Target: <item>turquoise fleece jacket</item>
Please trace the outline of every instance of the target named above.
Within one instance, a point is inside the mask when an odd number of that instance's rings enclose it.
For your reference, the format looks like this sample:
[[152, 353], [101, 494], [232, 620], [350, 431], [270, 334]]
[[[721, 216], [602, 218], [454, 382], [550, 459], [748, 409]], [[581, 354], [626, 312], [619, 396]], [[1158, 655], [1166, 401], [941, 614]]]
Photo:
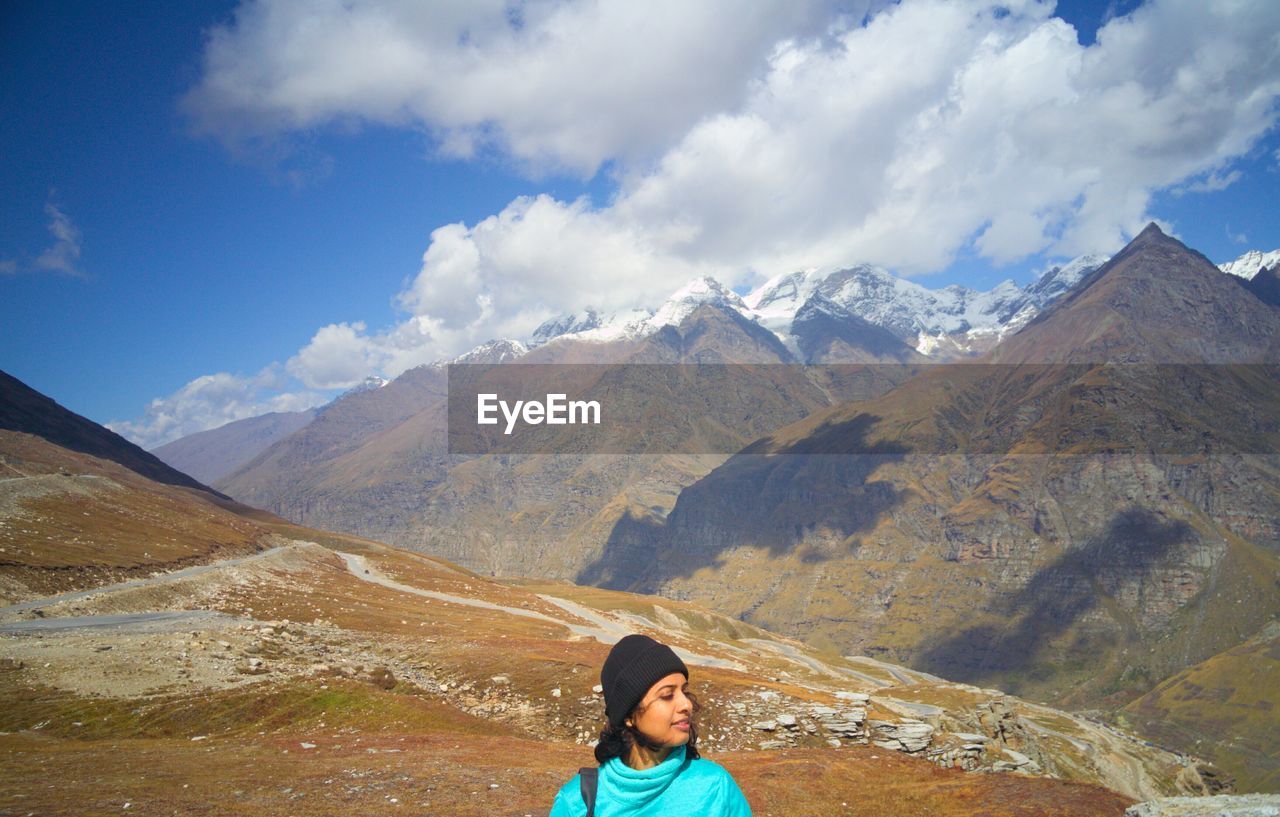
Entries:
[[[668, 817], [675, 814], [684, 817], [751, 817], [750, 808], [743, 794], [729, 773], [716, 763], [703, 759], [688, 760], [685, 755], [685, 746], [673, 750], [659, 766], [644, 770], [633, 770], [618, 758], [611, 759], [600, 768], [595, 817]], [[581, 796], [579, 775], [575, 775], [556, 795], [549, 817], [585, 817], [586, 808]]]

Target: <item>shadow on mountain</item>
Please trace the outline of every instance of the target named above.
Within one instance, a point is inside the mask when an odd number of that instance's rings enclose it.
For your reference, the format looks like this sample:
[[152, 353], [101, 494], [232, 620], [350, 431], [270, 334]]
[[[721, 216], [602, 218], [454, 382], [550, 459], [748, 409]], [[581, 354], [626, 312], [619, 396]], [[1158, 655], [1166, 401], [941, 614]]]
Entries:
[[166, 464], [155, 456], [117, 434], [67, 409], [8, 374], [0, 370], [0, 429], [34, 435], [63, 448], [113, 462], [155, 482], [199, 490], [225, 500], [229, 498]]
[[774, 557], [794, 552], [804, 563], [822, 562], [857, 548], [857, 534], [871, 530], [881, 516], [902, 502], [905, 494], [888, 481], [870, 478], [883, 465], [901, 460], [910, 450], [898, 443], [867, 440], [879, 417], [863, 413], [850, 420], [825, 424], [793, 444], [767, 438], [752, 444], [682, 492], [667, 520], [626, 514], [614, 526], [599, 558], [577, 574], [576, 583], [656, 593], [670, 579], [690, 576], [703, 568], [723, 566], [725, 551], [742, 546], [764, 548]]
[[[1149, 510], [1134, 506], [1117, 513], [1102, 532], [1038, 571], [1022, 589], [988, 611], [1015, 626], [979, 625], [933, 643], [927, 643], [913, 665], [919, 669], [958, 681], [979, 683], [998, 677], [1004, 682], [1029, 673], [1040, 676], [1048, 665], [1041, 655], [1050, 641], [1068, 630], [1091, 611], [1113, 599], [1125, 581], [1146, 574], [1169, 553], [1197, 537], [1191, 526], [1180, 520], [1164, 522]], [[1083, 641], [1073, 645], [1074, 658], [1087, 660], [1091, 649], [1107, 646], [1099, 642], [1112, 640], [1117, 636], [1098, 633], [1091, 644]]]

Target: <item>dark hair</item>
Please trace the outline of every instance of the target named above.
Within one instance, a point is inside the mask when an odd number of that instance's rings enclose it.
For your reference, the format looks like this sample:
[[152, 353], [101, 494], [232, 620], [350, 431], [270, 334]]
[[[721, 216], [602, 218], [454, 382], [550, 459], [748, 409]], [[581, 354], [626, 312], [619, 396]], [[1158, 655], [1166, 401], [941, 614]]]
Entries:
[[[662, 747], [652, 742], [633, 726], [626, 726], [625, 722], [616, 727], [606, 724], [593, 751], [597, 762], [602, 765], [613, 757], [625, 757], [634, 744], [652, 750], [656, 750]], [[695, 759], [701, 757], [696, 746], [698, 735], [696, 715], [702, 708], [695, 695], [686, 691], [685, 696], [690, 700], [692, 707], [690, 722], [689, 739], [685, 745], [686, 758]], [[633, 720], [642, 713], [647, 707], [638, 704], [628, 715]]]

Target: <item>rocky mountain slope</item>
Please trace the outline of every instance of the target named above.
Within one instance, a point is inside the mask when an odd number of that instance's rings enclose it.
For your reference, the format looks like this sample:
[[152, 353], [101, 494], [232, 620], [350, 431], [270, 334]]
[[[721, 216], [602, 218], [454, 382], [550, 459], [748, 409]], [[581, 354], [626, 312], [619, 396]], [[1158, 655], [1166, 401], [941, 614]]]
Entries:
[[214, 429], [190, 435], [155, 448], [152, 453], [169, 465], [207, 484], [211, 484], [237, 470], [271, 445], [308, 425], [317, 414], [314, 410], [297, 412], [274, 412], [233, 422]]
[[1280, 337], [1275, 308], [1241, 287], [1230, 277], [1219, 274], [1206, 258], [1164, 234], [1152, 223], [1110, 262], [1084, 278], [1076, 288], [993, 351], [988, 359], [996, 364], [1079, 362], [1186, 364], [1263, 363], [1280, 361]]
[[1280, 456], [1279, 311], [1259, 300], [1153, 226], [1078, 288], [995, 349], [982, 365], [935, 367], [882, 396], [828, 410], [763, 438], [685, 490], [666, 519], [615, 528], [600, 561], [581, 576], [613, 586], [699, 601], [724, 612], [837, 649], [883, 656], [948, 677], [1005, 687], [1072, 705], [1120, 705], [1173, 673], [1245, 641], [1280, 612]]
[[[544, 811], [562, 780], [585, 762], [602, 714], [597, 672], [610, 643], [628, 632], [647, 631], [675, 646], [689, 664], [705, 708], [700, 718], [701, 749], [733, 770], [758, 811], [796, 814], [865, 811], [867, 786], [877, 790], [874, 807], [945, 814], [1116, 814], [1134, 798], [1215, 790], [1213, 769], [1077, 716], [868, 658], [820, 651], [693, 605], [538, 580], [493, 581], [445, 562], [348, 536], [305, 529], [242, 509], [270, 539], [198, 566], [156, 560], [119, 582], [28, 598], [0, 609], [0, 750], [10, 771], [0, 783], [0, 802], [50, 814], [129, 810], [138, 814], [199, 813], [215, 803], [219, 813], [302, 814], [347, 810], [388, 814], [406, 805], [454, 815]], [[5, 551], [41, 557], [41, 563], [0, 563], [0, 580], [59, 589], [59, 576], [129, 552], [102, 534], [87, 542], [60, 533], [79, 524], [94, 532], [110, 531], [133, 494], [149, 492], [176, 502], [193, 490], [159, 485], [112, 462], [65, 449], [32, 434], [3, 432], [6, 465], [63, 469], [58, 478], [119, 484], [109, 499], [47, 506], [27, 489], [36, 473], [0, 481], [4, 527], [12, 534]], [[183, 513], [148, 512], [144, 545], [159, 554], [203, 548], [205, 528], [192, 528]], [[795, 788], [790, 779], [797, 773], [823, 776], [824, 786]], [[186, 514], [203, 510], [189, 498]]]
[[1280, 263], [1270, 268], [1264, 268], [1257, 272], [1251, 279], [1237, 279], [1243, 287], [1261, 300], [1273, 306], [1280, 307]]
[[0, 374], [0, 413], [5, 428], [0, 428], [0, 602], [10, 602], [49, 592], [89, 587], [106, 582], [254, 552], [268, 546], [274, 535], [263, 523], [279, 521], [208, 489], [108, 430], [70, 412], [16, 380]]
[[1280, 751], [1274, 737], [1280, 733], [1280, 710], [1275, 705], [1275, 690], [1280, 689], [1280, 624], [1273, 621], [1248, 640], [1169, 677], [1150, 692], [1127, 705], [1120, 713], [1119, 722], [1164, 745], [1186, 746], [1212, 760], [1237, 781], [1244, 791], [1280, 791]]
[[[1051, 698], [1072, 693], [1077, 703], [1144, 692], [1155, 680], [1246, 637], [1274, 607], [1266, 587], [1276, 541], [1273, 440], [1265, 434], [1276, 397], [1271, 370], [1195, 365], [1276, 360], [1275, 311], [1154, 227], [990, 353], [985, 367], [941, 369], [873, 401], [812, 419], [777, 435], [781, 446], [821, 457], [738, 456], [711, 474], [724, 456], [681, 456], [638, 461], [612, 456], [450, 458], [446, 452], [442, 402], [371, 434], [346, 434], [346, 447], [294, 462], [282, 479], [248, 469], [223, 487], [290, 517], [416, 547], [498, 575], [539, 573], [687, 597], [842, 648], [870, 649], [978, 680], [999, 680]], [[789, 350], [747, 317], [751, 304], [707, 284], [679, 303], [686, 323], [639, 339], [552, 338], [520, 360], [603, 360], [584, 350], [609, 350], [605, 359], [623, 361], [782, 361]], [[1233, 581], [1266, 599], [1243, 620], [1200, 629], [1187, 648], [1179, 617], [1230, 616], [1219, 600]], [[734, 430], [744, 442], [787, 421], [786, 411], [753, 411], [753, 423]], [[1084, 685], [1085, 666], [1072, 663], [1102, 645], [1108, 668]], [[802, 383], [786, 400], [801, 417], [823, 405]], [[1140, 663], [1128, 662], [1125, 642], [1147, 643], [1165, 643]], [[1032, 615], [1049, 587], [1063, 608]], [[760, 581], [722, 581], [733, 557], [744, 561], [733, 569]], [[267, 457], [299, 457], [296, 437]], [[1104, 564], [1112, 576], [1100, 590], [1092, 574]], [[1102, 556], [1116, 547], [1132, 553], [1117, 564]], [[1202, 451], [1193, 434], [1203, 434], [1217, 449]], [[884, 382], [863, 397], [876, 397], [894, 385]], [[946, 627], [924, 629], [940, 612]], [[1183, 611], [1191, 598], [1208, 607]], [[266, 493], [245, 492], [258, 479]], [[793, 302], [814, 300], [797, 289]]]
[[[790, 353], [775, 336], [736, 310], [714, 301], [670, 312], [682, 316], [679, 326], [667, 326], [653, 335], [608, 343], [558, 337], [519, 357], [521, 363], [545, 363], [533, 370], [541, 380], [584, 372], [607, 391], [611, 379], [627, 379], [631, 394], [643, 398], [611, 404], [610, 421], [597, 437], [549, 457], [503, 454], [475, 458], [449, 454], [446, 405], [442, 391], [421, 402], [419, 411], [368, 434], [374, 422], [351, 422], [343, 449], [307, 445], [312, 428], [277, 443], [254, 462], [218, 485], [235, 496], [301, 522], [418, 548], [500, 575], [536, 574], [568, 579], [576, 575], [597, 556], [610, 531], [621, 520], [661, 515], [671, 507], [677, 492], [723, 460], [728, 453], [771, 429], [805, 416], [835, 400], [878, 394], [910, 374], [909, 366], [870, 367], [863, 376], [790, 366]], [[697, 386], [679, 375], [680, 365], [757, 366], [730, 386], [709, 382]], [[349, 405], [354, 411], [388, 400], [389, 391], [402, 381], [432, 377], [440, 384], [448, 373], [431, 366], [415, 371]], [[875, 348], [854, 337], [832, 338], [847, 350], [888, 348], [912, 358], [912, 351], [892, 337]], [[646, 445], [639, 435], [651, 435], [655, 455], [635, 458], [610, 453]], [[576, 369], [564, 365], [588, 362], [613, 364]]]
[[[1120, 707], [1170, 675], [1243, 642], [1280, 611], [1274, 584], [1278, 570], [1277, 355], [1276, 307], [1152, 226], [1110, 262], [1093, 270], [1083, 263], [1073, 290], [1050, 275], [1041, 280], [1046, 307], [1015, 312], [1025, 322], [974, 366], [939, 367], [903, 384], [911, 365], [876, 369], [905, 373], [832, 410], [823, 406], [854, 396], [796, 383], [745, 399], [775, 408], [750, 413], [752, 423], [732, 430], [744, 445], [760, 433], [770, 436], [726, 462], [723, 454], [630, 458], [608, 455], [450, 457], [439, 391], [413, 414], [370, 425], [352, 417], [344, 446], [309, 448], [291, 440], [236, 477], [273, 511], [424, 550], [494, 575], [535, 573], [686, 598], [842, 652], [866, 652], [980, 684], [1000, 685], [1070, 706]], [[784, 300], [744, 299], [704, 281], [668, 305], [681, 325], [629, 333], [594, 314], [545, 327], [534, 349], [507, 348], [523, 362], [772, 362], [867, 354], [863, 361], [918, 361], [910, 347], [859, 317], [800, 275], [779, 314], [800, 330], [777, 332], [758, 311]], [[676, 437], [695, 434], [689, 411], [656, 425]], [[861, 292], [866, 274], [851, 275], [831, 292]]]
[[[454, 362], [519, 359], [523, 363], [727, 362], [914, 365], [927, 359], [911, 348], [923, 338], [934, 359], [986, 348], [1062, 296], [1103, 259], [1085, 257], [1050, 271], [1024, 290], [1010, 284], [985, 295], [957, 288], [936, 292], [867, 266], [829, 273], [811, 271], [775, 278], [744, 298], [709, 279], [695, 281], [673, 295], [654, 313], [603, 317], [593, 312], [548, 322], [534, 335], [532, 351], [514, 340], [491, 343]], [[316, 423], [216, 482], [218, 486], [243, 500], [297, 520], [421, 547], [455, 541], [448, 556], [475, 564], [502, 565], [511, 554], [478, 551], [479, 543], [504, 534], [493, 530], [497, 517], [477, 521], [451, 512], [466, 503], [456, 492], [432, 500], [445, 478], [443, 419], [445, 365], [408, 371], [389, 388], [343, 398]], [[654, 492], [639, 475], [625, 483], [608, 479], [598, 497], [583, 505], [541, 487], [537, 504], [558, 515], [568, 511], [575, 521], [547, 526], [541, 535], [528, 529], [512, 530], [512, 536], [559, 537], [589, 523], [598, 549], [613, 518], [590, 521], [603, 506], [615, 506], [611, 513], [664, 514], [675, 491], [710, 466], [684, 460], [660, 478], [658, 503], [635, 500]], [[695, 331], [689, 321], [699, 309], [722, 317]], [[575, 576], [577, 554], [556, 560], [558, 575]], [[744, 442], [771, 429], [759, 421], [748, 429], [732, 431]], [[500, 490], [518, 510], [529, 497]], [[458, 530], [473, 532], [464, 543], [455, 543]], [[380, 473], [374, 458], [395, 464]], [[561, 475], [577, 472], [577, 466], [557, 469]], [[509, 569], [524, 570], [519, 560]]]

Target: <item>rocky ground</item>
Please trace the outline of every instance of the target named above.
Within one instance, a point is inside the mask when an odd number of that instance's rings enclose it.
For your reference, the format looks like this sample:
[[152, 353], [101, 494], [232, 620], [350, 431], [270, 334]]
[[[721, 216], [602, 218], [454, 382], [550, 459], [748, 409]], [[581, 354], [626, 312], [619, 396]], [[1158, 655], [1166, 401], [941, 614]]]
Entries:
[[[672, 643], [691, 665], [694, 688], [703, 702], [700, 746], [739, 775], [758, 814], [884, 813], [866, 810], [869, 786], [912, 806], [897, 813], [982, 813], [1118, 814], [1135, 799], [1206, 789], [1195, 763], [1080, 719], [986, 690], [954, 684], [875, 661], [824, 654], [689, 605], [566, 585], [495, 583], [437, 561], [391, 549], [350, 547], [344, 555], [312, 543], [296, 543], [218, 566], [0, 610], [0, 741], [7, 773], [0, 785], [0, 813], [191, 813], [318, 814], [351, 809], [452, 814], [543, 813], [560, 781], [587, 762], [603, 711], [597, 672], [610, 643], [626, 631], [647, 630]], [[782, 768], [840, 777], [820, 792], [797, 791]]]

